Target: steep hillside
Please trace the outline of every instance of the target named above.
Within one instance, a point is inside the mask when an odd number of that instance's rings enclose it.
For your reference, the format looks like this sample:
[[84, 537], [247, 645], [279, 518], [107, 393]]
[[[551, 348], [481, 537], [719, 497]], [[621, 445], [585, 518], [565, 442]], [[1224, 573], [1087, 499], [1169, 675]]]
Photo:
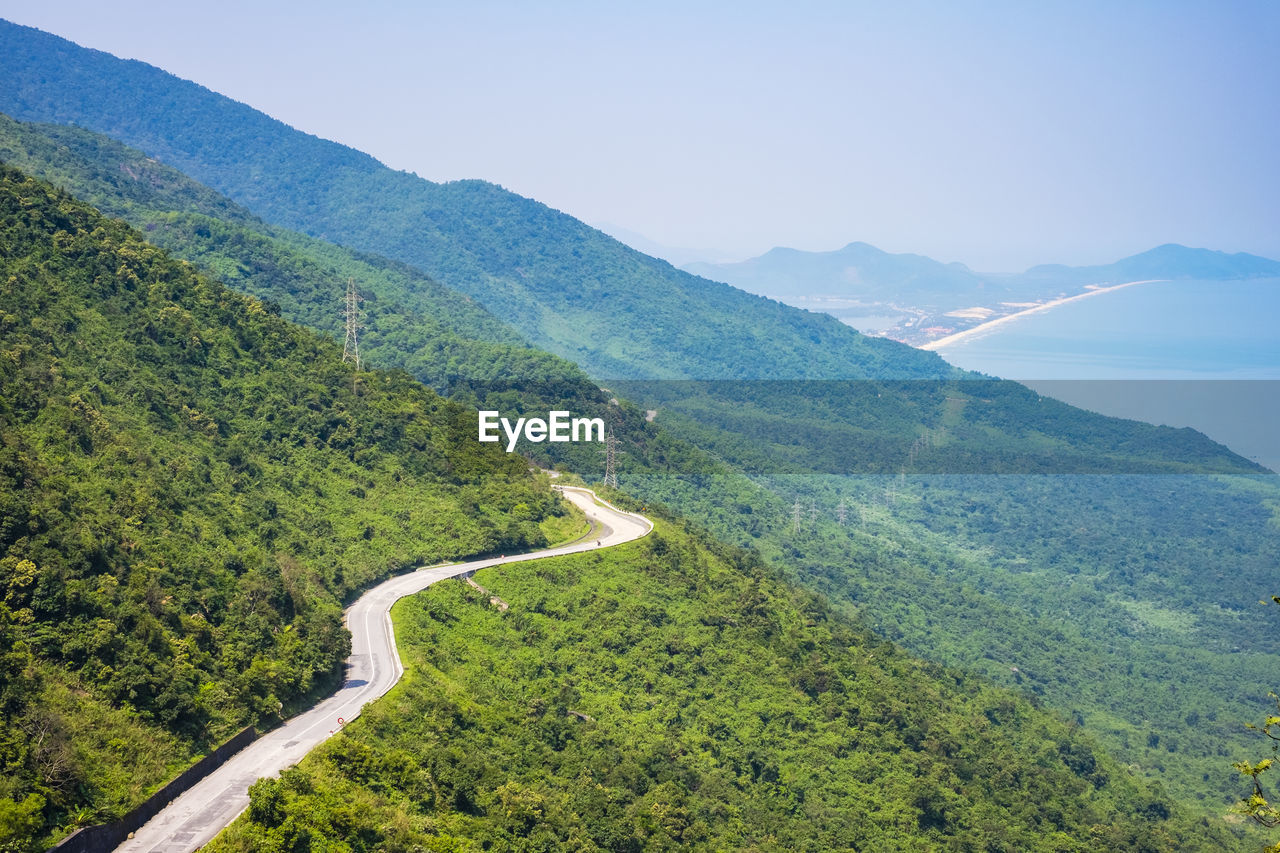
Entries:
[[475, 413], [439, 398], [403, 373], [352, 372], [334, 343], [283, 321], [257, 299], [235, 294], [147, 244], [137, 233], [11, 168], [0, 167], [0, 627], [4, 651], [0, 681], [0, 807], [19, 805], [26, 817], [2, 814], [0, 848], [115, 816], [236, 727], [270, 719], [333, 679], [348, 650], [340, 604], [356, 590], [400, 567], [476, 553], [533, 546], [545, 541], [537, 523], [554, 509], [548, 491], [523, 460], [474, 441]]
[[297, 233], [268, 225], [238, 205], [162, 163], [100, 134], [68, 126], [22, 124], [0, 114], [0, 160], [65, 188], [109, 215], [126, 219], [153, 243], [191, 262], [228, 285], [277, 307], [282, 317], [341, 339], [344, 329], [339, 307], [348, 281], [354, 282], [361, 297], [361, 356], [372, 365], [403, 368], [434, 389], [455, 394], [465, 389], [503, 390], [515, 379], [557, 387], [562, 397], [589, 394], [596, 390], [575, 365], [524, 345], [518, 334], [465, 296], [444, 287], [410, 267], [370, 255], [362, 255]]
[[[396, 374], [353, 373], [338, 360], [336, 346], [274, 317], [259, 301], [233, 294], [65, 195], [5, 167], [0, 173], [0, 245], [3, 251], [3, 547], [4, 719], [0, 729], [6, 846], [29, 850], [43, 836], [113, 816], [237, 724], [270, 718], [328, 678], [347, 649], [338, 618], [343, 597], [398, 565], [541, 542], [537, 521], [554, 508], [523, 462], [472, 440], [473, 415]], [[312, 764], [356, 769], [355, 812], [330, 797], [331, 778], [260, 785], [249, 831], [372, 846], [391, 837], [517, 838], [531, 819], [545, 836], [588, 834], [599, 849], [629, 849], [641, 842], [719, 846], [753, 839], [764, 848], [830, 847], [835, 834], [885, 843], [995, 843], [1021, 849], [1216, 849], [1225, 840], [1205, 825], [1186, 822], [1163, 794], [1142, 788], [1074, 731], [1021, 700], [905, 658], [770, 576], [754, 561], [670, 527], [637, 552], [562, 562], [524, 579], [498, 576], [516, 606], [509, 625], [467, 601], [426, 602], [415, 629], [435, 638], [412, 658], [451, 674], [468, 685], [446, 708], [419, 695], [407, 717], [394, 708], [373, 715], [399, 745], [341, 743]], [[600, 772], [600, 813], [589, 812], [580, 780], [583, 771]], [[510, 659], [513, 629], [527, 648], [515, 669], [483, 663]], [[633, 697], [620, 705], [609, 678], [622, 678]], [[406, 760], [404, 725], [423, 747]], [[565, 702], [587, 718], [557, 715]], [[526, 701], [542, 709], [528, 727]], [[712, 758], [692, 760], [700, 742]], [[480, 763], [457, 764], [458, 749]]]
[[821, 600], [781, 583], [751, 555], [711, 544], [675, 523], [662, 521], [649, 539], [604, 552], [479, 573], [476, 579], [510, 606], [502, 611], [462, 582], [441, 584], [395, 610], [410, 676], [399, 690], [283, 778], [257, 783], [248, 812], [212, 849], [244, 851], [339, 844], [350, 850], [730, 850], [799, 851], [923, 849], [1049, 851], [1211, 849], [1232, 846], [1229, 834], [1184, 820], [1158, 791], [1142, 786], [1073, 727], [1014, 694], [906, 657], [832, 612]]
[[1033, 691], [1092, 730], [1115, 754], [1209, 814], [1220, 816], [1241, 796], [1240, 780], [1223, 757], [1246, 753], [1255, 736], [1243, 727], [1267, 706], [1266, 694], [1280, 683], [1280, 632], [1260, 602], [1280, 580], [1280, 483], [1191, 431], [1149, 427], [1098, 417], [1032, 394], [1013, 382], [966, 383], [632, 383], [620, 387], [658, 412], [654, 422], [751, 479], [745, 483], [717, 477], [685, 478], [635, 465], [623, 468], [626, 489], [678, 507], [724, 540], [754, 547], [881, 633], [922, 656], [981, 673], [1001, 684]]
[[1275, 522], [1280, 495], [1273, 483], [1236, 478], [1133, 476], [792, 477], [755, 478], [773, 501], [735, 494], [752, 513], [714, 518], [712, 530], [721, 537], [747, 542], [879, 633], [918, 655], [983, 675], [998, 684], [1029, 691], [1077, 722], [1132, 768], [1206, 814], [1221, 819], [1245, 791], [1227, 759], [1258, 751], [1258, 736], [1243, 727], [1266, 711], [1268, 694], [1280, 681], [1280, 624], [1258, 598], [1276, 584], [1280, 542]]
[[[368, 363], [405, 369], [438, 390], [520, 414], [552, 406], [604, 416], [633, 450], [655, 438], [654, 431], [613, 403], [574, 364], [520, 345], [514, 332], [480, 308], [410, 268], [372, 255], [361, 255], [266, 223], [181, 173], [111, 139], [75, 127], [19, 123], [0, 115], [0, 159], [65, 186], [108, 213], [126, 218], [154, 242], [279, 309], [285, 317], [341, 338], [342, 328], [338, 307], [348, 273], [366, 295], [360, 351]], [[1038, 472], [1253, 472], [1257, 467], [1195, 433], [1104, 418], [1045, 399], [1015, 383], [976, 380], [972, 375], [957, 381], [846, 382], [623, 382], [610, 384], [660, 411], [664, 425], [729, 457], [747, 471], [793, 471], [795, 458], [803, 458], [801, 469], [833, 473], [898, 473], [923, 433], [944, 437], [948, 452], [930, 454], [929, 473]], [[545, 461], [572, 459], [577, 471], [597, 470], [596, 452], [525, 444], [522, 449]], [[760, 358], [754, 366], [781, 374], [786, 368]], [[666, 462], [659, 470], [680, 470]]]
[[829, 317], [811, 314], [690, 275], [637, 252], [566, 215], [479, 180], [438, 184], [386, 168], [365, 154], [298, 132], [252, 109], [142, 63], [123, 61], [32, 29], [0, 21], [0, 74], [7, 83], [0, 91], [0, 110], [22, 120], [73, 123], [106, 133], [182, 170], [275, 224], [411, 264], [451, 287], [475, 297], [533, 344], [570, 359], [598, 377], [669, 378], [831, 377], [891, 376], [903, 378], [949, 375], [951, 370], [940, 358], [889, 342], [865, 338]]
[[[615, 423], [625, 440], [621, 468], [627, 487], [706, 519], [718, 536], [754, 544], [764, 536], [796, 578], [832, 591], [884, 629], [900, 624], [903, 604], [927, 588], [941, 600], [978, 601], [974, 608], [914, 608], [900, 636], [913, 650], [987, 672], [997, 651], [969, 642], [980, 611], [996, 620], [988, 632], [1013, 647], [1036, 650], [1036, 683], [1067, 712], [1075, 710], [1127, 759], [1154, 776], [1176, 780], [1180, 796], [1203, 799], [1206, 812], [1220, 813], [1235, 784], [1225, 755], [1276, 669], [1268, 653], [1226, 692], [1217, 673], [1235, 672], [1229, 638], [1249, 616], [1244, 604], [1273, 591], [1261, 564], [1274, 550], [1274, 530], [1254, 522], [1276, 498], [1270, 486], [1222, 491], [1211, 480], [1163, 490], [1159, 478], [1128, 480], [1114, 501], [1111, 481], [1089, 480], [1074, 496], [1053, 490], [1036, 498], [1035, 517], [1087, 520], [1042, 531], [1033, 524], [1006, 524], [998, 509], [1020, 498], [1004, 481], [974, 480], [968, 486], [906, 497], [908, 490], [877, 483], [823, 491], [757, 475], [755, 484], [730, 476], [731, 488], [712, 493], [708, 476], [726, 468], [669, 441], [674, 432], [749, 470], [789, 468], [801, 473], [1003, 471], [1173, 472], [1257, 470], [1193, 433], [1145, 428], [1043, 404], [1031, 393], [1003, 386], [1000, 394], [933, 385], [922, 394], [895, 396], [887, 407], [814, 404], [744, 386], [729, 393], [640, 402], [659, 411], [653, 425], [623, 399]], [[598, 376], [788, 376], [939, 375], [938, 364], [891, 344], [871, 342], [798, 312], [711, 286], [700, 297], [695, 280], [620, 247], [573, 220], [480, 181], [439, 186], [384, 169], [364, 155], [294, 132], [250, 109], [137, 63], [126, 63], [32, 31], [0, 25], [5, 46], [0, 62], [13, 86], [0, 91], [0, 108], [44, 120], [72, 120], [114, 133], [217, 187], [272, 221], [413, 262], [479, 299], [533, 341], [581, 363]], [[1174, 542], [1194, 531], [1196, 560], [1179, 577], [1197, 579], [1196, 592], [1232, 606], [1229, 618], [1200, 621], [1183, 592], [1147, 582], [1150, 602], [1133, 598], [1127, 578], [1160, 578], [1167, 548], [1138, 548], [1115, 514]], [[798, 514], [835, 513], [838, 499], [856, 497], [873, 517], [883, 509], [895, 522], [884, 534], [802, 554], [789, 536]], [[1104, 666], [1142, 654], [1146, 632], [1168, 624], [1182, 627], [1158, 663], [1117, 681]], [[1151, 746], [1149, 689], [1182, 684], [1193, 688], [1158, 705], [1162, 736]], [[1027, 575], [1017, 583], [994, 584], [1004, 562], [973, 557], [999, 550]], [[598, 477], [601, 456], [591, 447], [561, 458]], [[1064, 586], [1074, 589], [1071, 608], [1046, 608], [1042, 593]], [[1067, 655], [1043, 646], [1042, 637], [1078, 635]], [[407, 287], [401, 317], [429, 316]], [[1224, 519], [1247, 519], [1257, 537], [1241, 539]], [[1248, 574], [1209, 570], [1239, 564], [1241, 543], [1247, 543]], [[939, 534], [928, 549], [915, 548], [925, 521]], [[500, 407], [528, 406], [527, 392], [515, 387]], [[332, 325], [332, 306], [317, 296], [315, 314]], [[233, 259], [235, 239], [221, 241], [218, 264]], [[882, 400], [883, 389], [865, 385], [856, 400]], [[430, 358], [414, 373], [435, 382]], [[958, 531], [1002, 536], [980, 540], [956, 537]], [[928, 501], [926, 517], [901, 510]], [[1071, 576], [1092, 563], [1087, 585]], [[524, 448], [546, 462], [546, 446]], [[1104, 659], [1084, 654], [1095, 647], [1108, 650]], [[1181, 654], [1205, 646], [1209, 657]], [[864, 582], [867, 565], [883, 569]], [[1245, 588], [1245, 576], [1267, 587]], [[1161, 526], [1171, 514], [1185, 523]], [[1082, 550], [1081, 529], [1092, 537]]]
[[[432, 324], [422, 324], [397, 301], [417, 280], [412, 269], [393, 267], [408, 285], [398, 290], [382, 273], [390, 262], [359, 256], [262, 223], [226, 200], [202, 201], [211, 191], [135, 151], [82, 130], [0, 123], [0, 149], [132, 220], [152, 237], [302, 320], [336, 334], [334, 307], [346, 270], [372, 292], [366, 352], [379, 363], [404, 365], [425, 381], [512, 413], [565, 407], [606, 417], [621, 439], [620, 469], [626, 489], [701, 519], [720, 537], [765, 549], [802, 582], [817, 586], [914, 651], [1035, 691], [1090, 725], [1113, 749], [1213, 815], [1239, 795], [1239, 784], [1220, 752], [1248, 753], [1243, 728], [1279, 676], [1269, 650], [1255, 649], [1248, 658], [1232, 653], [1249, 604], [1271, 589], [1277, 538], [1266, 524], [1269, 487], [1236, 490], [1205, 479], [1181, 478], [1175, 490], [1153, 477], [1074, 477], [1069, 488], [1025, 489], [1015, 477], [918, 481], [862, 476], [832, 483], [828, 475], [906, 475], [968, 472], [1121, 474], [1256, 471], [1254, 467], [1196, 433], [1103, 418], [1048, 401], [1012, 382], [849, 382], [649, 383], [609, 384], [658, 412], [653, 424], [624, 396], [616, 406], [572, 365], [505, 343], [511, 359], [485, 363], [490, 340], [467, 337], [511, 334], [469, 322], [445, 300], [436, 300]], [[522, 445], [524, 453], [598, 478], [604, 461], [597, 446]], [[1167, 573], [1167, 542], [1180, 542], [1180, 589], [1154, 582]], [[437, 335], [480, 357], [438, 358]], [[926, 587], [938, 600], [967, 602], [963, 608], [934, 608], [919, 600]], [[1150, 628], [1165, 622], [1183, 627], [1152, 644]], [[847, 517], [868, 519], [851, 531], [833, 520], [841, 504]], [[1196, 603], [1206, 599], [1226, 608], [1207, 620]], [[1156, 747], [1147, 745], [1154, 721], [1162, 735]], [[1037, 526], [1036, 518], [1063, 519], [1061, 526]], [[1231, 571], [1195, 571], [1196, 566], [1232, 566]], [[382, 337], [381, 326], [413, 334]], [[1013, 664], [1001, 649], [1023, 649]]]

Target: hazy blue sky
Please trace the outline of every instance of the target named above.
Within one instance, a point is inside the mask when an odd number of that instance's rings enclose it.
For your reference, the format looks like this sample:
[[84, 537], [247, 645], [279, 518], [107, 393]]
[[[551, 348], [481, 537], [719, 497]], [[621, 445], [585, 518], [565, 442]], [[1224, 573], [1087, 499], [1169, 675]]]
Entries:
[[252, 105], [301, 129], [351, 145], [432, 180], [483, 177], [591, 222], [612, 222], [670, 245], [721, 248], [745, 257], [776, 245], [828, 250], [859, 239], [892, 251], [915, 251], [989, 270], [1017, 269], [1034, 262], [1103, 263], [1166, 241], [1280, 256], [1280, 3], [1079, 2], [711, 3], [429, 2], [187, 3], [0, 0], [0, 15], [124, 57], [141, 59]]

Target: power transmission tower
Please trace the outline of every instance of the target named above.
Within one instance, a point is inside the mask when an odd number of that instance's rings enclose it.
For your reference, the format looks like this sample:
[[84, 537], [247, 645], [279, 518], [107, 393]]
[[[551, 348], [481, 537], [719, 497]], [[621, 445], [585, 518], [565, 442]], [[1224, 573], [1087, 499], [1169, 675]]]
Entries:
[[606, 446], [605, 450], [606, 460], [604, 483], [606, 487], [618, 488], [618, 483], [616, 469], [616, 437], [611, 430], [606, 439]]
[[845, 499], [842, 497], [836, 511], [837, 519], [839, 523], [842, 527], [846, 525], [847, 517], [847, 508]]
[[793, 504], [792, 513], [792, 535], [798, 535], [800, 531], [803, 505], [797, 496]]
[[358, 304], [360, 300], [353, 279], [349, 279], [345, 299], [345, 305], [343, 313], [345, 321], [345, 338], [342, 362], [353, 361], [357, 370], [360, 370], [360, 358], [358, 348], [358, 331], [361, 327], [359, 320], [359, 311]]

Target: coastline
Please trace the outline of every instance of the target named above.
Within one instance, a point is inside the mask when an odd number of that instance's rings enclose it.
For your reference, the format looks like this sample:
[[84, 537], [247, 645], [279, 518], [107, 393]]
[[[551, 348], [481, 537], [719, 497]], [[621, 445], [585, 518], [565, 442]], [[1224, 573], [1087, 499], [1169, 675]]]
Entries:
[[934, 351], [984, 334], [999, 326], [1031, 314], [1042, 312], [1061, 305], [1136, 285], [1166, 281], [1168, 279], [1152, 279], [1128, 282], [1104, 287], [1097, 287], [1084, 292], [1060, 298], [1020, 311], [993, 319], [970, 328], [921, 345], [920, 350]]

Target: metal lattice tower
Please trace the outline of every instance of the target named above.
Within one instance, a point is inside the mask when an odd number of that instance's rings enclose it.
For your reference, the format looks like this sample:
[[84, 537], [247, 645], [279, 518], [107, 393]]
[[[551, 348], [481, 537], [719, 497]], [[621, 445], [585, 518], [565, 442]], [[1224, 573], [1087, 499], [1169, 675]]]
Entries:
[[838, 522], [842, 527], [846, 525], [847, 519], [847, 508], [845, 499], [842, 497], [838, 506], [836, 514]]
[[618, 488], [618, 484], [616, 468], [617, 442], [614, 434], [611, 430], [606, 439], [606, 445], [605, 449], [606, 461], [604, 481], [606, 487]]
[[797, 497], [794, 502], [792, 509], [792, 534], [796, 535], [800, 532], [803, 506], [801, 500]]
[[353, 361], [357, 370], [360, 370], [360, 358], [358, 348], [358, 331], [361, 327], [359, 313], [359, 297], [355, 286], [354, 279], [349, 279], [346, 294], [343, 314], [345, 322], [345, 338], [342, 362]]

